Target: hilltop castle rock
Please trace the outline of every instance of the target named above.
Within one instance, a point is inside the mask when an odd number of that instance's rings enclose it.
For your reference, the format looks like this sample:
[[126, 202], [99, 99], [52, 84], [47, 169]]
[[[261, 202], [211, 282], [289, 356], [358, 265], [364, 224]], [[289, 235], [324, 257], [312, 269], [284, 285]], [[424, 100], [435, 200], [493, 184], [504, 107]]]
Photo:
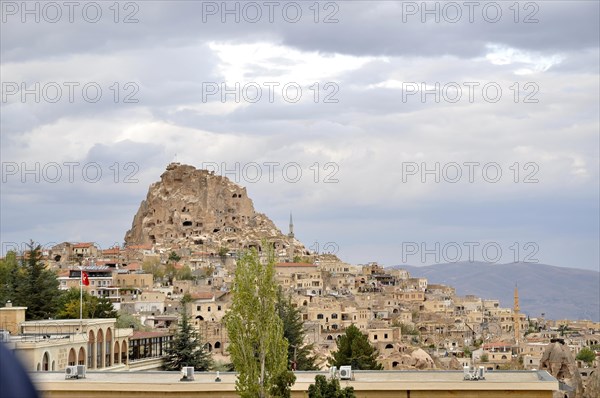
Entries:
[[254, 247], [262, 251], [261, 241], [266, 240], [274, 246], [276, 255], [290, 257], [309, 254], [303, 245], [293, 237], [293, 232], [285, 236], [266, 215], [256, 212], [252, 200], [248, 197], [246, 189], [232, 182], [227, 178], [206, 170], [199, 170], [192, 166], [172, 162], [161, 176], [161, 181], [151, 184], [146, 198], [141, 204], [133, 220], [132, 226], [125, 236], [125, 245], [148, 244], [166, 248], [188, 248], [198, 251], [216, 253], [223, 247], [234, 251]]

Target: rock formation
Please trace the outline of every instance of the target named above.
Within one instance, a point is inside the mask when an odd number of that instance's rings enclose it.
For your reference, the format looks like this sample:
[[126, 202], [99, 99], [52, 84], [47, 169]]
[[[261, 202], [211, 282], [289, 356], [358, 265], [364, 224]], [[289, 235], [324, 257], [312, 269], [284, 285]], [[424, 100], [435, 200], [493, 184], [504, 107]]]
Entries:
[[414, 362], [413, 366], [417, 369], [422, 370], [427, 369], [431, 369], [435, 368], [434, 362], [430, 355], [421, 348], [418, 348], [411, 353], [411, 357], [413, 358]]
[[225, 247], [232, 251], [254, 247], [262, 251], [261, 240], [267, 240], [276, 250], [276, 254], [285, 257], [308, 254], [304, 246], [292, 236], [284, 235], [266, 215], [256, 212], [252, 200], [248, 197], [246, 189], [232, 182], [227, 178], [206, 170], [199, 170], [191, 166], [172, 162], [161, 176], [161, 181], [151, 184], [146, 198], [141, 204], [133, 220], [132, 226], [125, 236], [125, 245], [150, 244], [165, 248], [189, 248], [193, 250], [217, 254], [220, 249]]
[[556, 341], [549, 344], [543, 354], [540, 363], [540, 369], [546, 370], [560, 382], [566, 384], [561, 389], [562, 391], [555, 394], [558, 397], [562, 398], [566, 396], [570, 398], [581, 398], [583, 394], [583, 383], [575, 360], [569, 348], [559, 341]]
[[589, 377], [585, 386], [585, 392], [582, 398], [596, 398], [600, 396], [600, 370], [595, 368]]

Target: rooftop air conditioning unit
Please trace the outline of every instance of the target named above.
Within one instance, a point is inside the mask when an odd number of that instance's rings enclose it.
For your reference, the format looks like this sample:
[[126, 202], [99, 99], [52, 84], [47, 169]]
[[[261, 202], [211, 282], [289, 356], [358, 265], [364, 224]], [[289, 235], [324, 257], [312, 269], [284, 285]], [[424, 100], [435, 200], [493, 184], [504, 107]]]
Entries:
[[77, 367], [78, 366], [67, 366], [65, 369], [65, 380], [70, 379], [78, 379], [79, 377], [79, 373]]
[[182, 367], [181, 371], [182, 375], [182, 378], [179, 380], [182, 381], [193, 381], [194, 379], [194, 367]]
[[331, 379], [335, 379], [337, 376], [337, 368], [336, 366], [332, 366], [330, 369], [330, 377]]
[[352, 378], [352, 370], [351, 366], [341, 366], [339, 370], [339, 376], [341, 380], [351, 380]]
[[479, 368], [478, 377], [479, 380], [485, 380], [485, 370], [484, 366], [480, 366]]
[[468, 366], [463, 366], [463, 376], [464, 380], [471, 380], [470, 367]]

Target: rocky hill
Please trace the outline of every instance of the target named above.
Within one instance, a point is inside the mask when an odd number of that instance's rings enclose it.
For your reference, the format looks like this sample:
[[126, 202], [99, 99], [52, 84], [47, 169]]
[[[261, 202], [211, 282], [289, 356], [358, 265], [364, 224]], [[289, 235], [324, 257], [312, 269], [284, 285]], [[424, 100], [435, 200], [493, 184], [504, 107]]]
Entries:
[[478, 262], [460, 262], [419, 267], [402, 265], [393, 267], [406, 269], [413, 277], [426, 277], [430, 283], [440, 283], [454, 286], [458, 295], [473, 294], [484, 298], [499, 299], [503, 307], [512, 307], [514, 285], [518, 282], [521, 311], [533, 317], [539, 317], [542, 312], [549, 319], [590, 319], [596, 321], [600, 321], [600, 272], [594, 271], [529, 263], [494, 264]]
[[231, 250], [245, 249], [253, 246], [259, 248], [264, 238], [273, 245], [280, 256], [303, 255], [308, 253], [301, 243], [292, 237], [283, 234], [266, 215], [255, 211], [252, 200], [248, 197], [246, 189], [232, 182], [227, 178], [206, 170], [199, 170], [192, 166], [170, 163], [159, 181], [150, 186], [146, 199], [141, 204], [133, 220], [132, 226], [125, 236], [125, 245], [150, 244], [167, 248], [189, 248], [193, 250], [216, 253], [225, 247]]

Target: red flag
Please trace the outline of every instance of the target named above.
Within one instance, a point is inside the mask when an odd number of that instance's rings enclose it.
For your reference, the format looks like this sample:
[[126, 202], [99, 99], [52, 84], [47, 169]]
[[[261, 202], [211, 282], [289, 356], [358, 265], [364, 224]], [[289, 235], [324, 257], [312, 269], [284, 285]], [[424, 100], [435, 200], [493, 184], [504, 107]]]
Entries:
[[82, 284], [86, 286], [89, 286], [89, 280], [87, 272], [83, 271], [82, 272]]

